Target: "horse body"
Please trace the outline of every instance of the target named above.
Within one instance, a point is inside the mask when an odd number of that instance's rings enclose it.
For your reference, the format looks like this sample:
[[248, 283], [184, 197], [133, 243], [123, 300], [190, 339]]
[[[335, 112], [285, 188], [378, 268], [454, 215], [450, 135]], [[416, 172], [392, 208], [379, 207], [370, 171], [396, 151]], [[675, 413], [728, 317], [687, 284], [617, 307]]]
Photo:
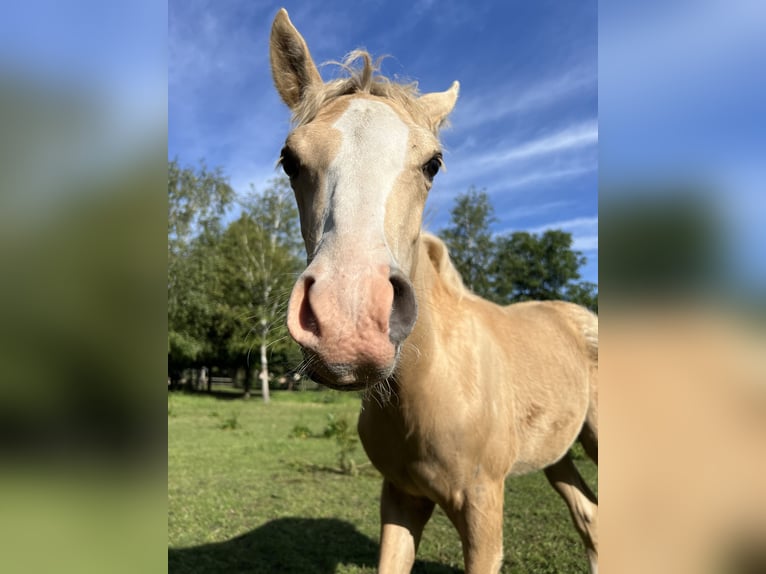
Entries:
[[[583, 332], [594, 327], [592, 314], [567, 303], [522, 303], [502, 307], [469, 294], [442, 278], [439, 267], [448, 266], [448, 278], [454, 271], [442, 243], [434, 237], [423, 235], [413, 281], [419, 301], [424, 301], [401, 363], [391, 400], [383, 400], [371, 393], [365, 397], [359, 421], [359, 433], [369, 458], [385, 478], [382, 513], [384, 520], [382, 551], [392, 547], [412, 548], [413, 552], [390, 564], [382, 563], [381, 571], [407, 572], [432, 503], [439, 504], [456, 525], [464, 541], [467, 571], [496, 572], [501, 554], [503, 487], [506, 476], [547, 468], [564, 459], [567, 477], [577, 481], [565, 456], [587, 421], [594, 429], [597, 423], [592, 397], [596, 365], [587, 357], [595, 351]], [[583, 528], [595, 550], [595, 517], [592, 502], [575, 495], [588, 524]], [[415, 516], [400, 516], [401, 497], [412, 507], [426, 509]], [[471, 527], [470, 515], [481, 517]], [[394, 513], [386, 530], [385, 516]]]
[[[413, 280], [420, 306], [419, 316], [401, 359], [393, 400], [382, 401], [373, 394], [366, 396], [360, 418], [360, 434], [372, 461], [387, 477], [401, 462], [402, 447], [415, 461], [424, 462], [430, 453], [436, 464], [454, 469], [459, 466], [488, 468], [493, 478], [541, 469], [559, 460], [574, 442], [583, 425], [590, 402], [589, 365], [583, 358], [583, 339], [562, 313], [561, 304], [529, 302], [502, 307], [446, 285], [436, 266], [453, 264], [446, 259], [433, 264], [427, 249], [443, 251], [444, 247], [438, 239], [424, 234], [421, 240], [420, 255]], [[474, 454], [471, 460], [454, 460], [454, 452]], [[394, 425], [396, 442], [387, 431]], [[385, 461], [390, 452], [396, 455], [394, 461]]]
[[541, 469], [564, 500], [587, 549], [592, 571], [597, 570], [596, 501], [566, 452], [578, 437], [590, 457], [597, 460], [597, 321], [593, 313], [563, 302], [532, 302], [500, 307], [467, 291], [440, 240], [421, 231], [422, 210], [433, 179], [442, 162], [437, 132], [457, 100], [458, 82], [445, 92], [421, 95], [411, 86], [401, 86], [376, 76], [367, 53], [360, 53], [364, 66], [348, 79], [323, 84], [304, 41], [282, 9], [275, 19], [271, 39], [272, 74], [281, 97], [293, 111], [297, 126], [288, 137], [280, 160], [295, 192], [309, 264], [294, 286], [288, 307], [287, 328], [305, 352], [305, 370], [314, 380], [336, 389], [365, 389], [358, 430], [369, 458], [382, 474], [380, 572], [409, 572], [424, 527], [437, 503], [443, 508], [460, 534], [468, 574], [498, 572], [502, 558], [502, 513], [505, 476]]

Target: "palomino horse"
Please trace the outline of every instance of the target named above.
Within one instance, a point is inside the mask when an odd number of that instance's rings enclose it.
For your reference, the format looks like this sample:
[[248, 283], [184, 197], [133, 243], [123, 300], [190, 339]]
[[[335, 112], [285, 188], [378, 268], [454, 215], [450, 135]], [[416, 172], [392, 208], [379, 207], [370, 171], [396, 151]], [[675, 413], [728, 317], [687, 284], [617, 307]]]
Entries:
[[[533, 302], [501, 307], [473, 295], [463, 285], [441, 240], [420, 231], [424, 203], [442, 161], [438, 132], [457, 101], [458, 82], [445, 92], [419, 95], [414, 85], [399, 85], [377, 75], [367, 52], [353, 52], [345, 66], [351, 76], [324, 84], [301, 35], [282, 9], [273, 22], [270, 44], [271, 71], [279, 94], [292, 111], [295, 128], [288, 136], [279, 160], [295, 191], [309, 264], [292, 289], [287, 316], [288, 331], [304, 350], [306, 372], [318, 382], [338, 390], [365, 390], [358, 428], [367, 455], [382, 475], [380, 572], [410, 572], [424, 526], [438, 503], [460, 533], [467, 573], [497, 572], [501, 565], [504, 477], [541, 469], [568, 505], [575, 525], [584, 542], [593, 572], [597, 561], [597, 502], [567, 453], [578, 437], [591, 459], [597, 460], [597, 317], [581, 307], [561, 302]], [[353, 60], [361, 60], [361, 70], [350, 67]]]

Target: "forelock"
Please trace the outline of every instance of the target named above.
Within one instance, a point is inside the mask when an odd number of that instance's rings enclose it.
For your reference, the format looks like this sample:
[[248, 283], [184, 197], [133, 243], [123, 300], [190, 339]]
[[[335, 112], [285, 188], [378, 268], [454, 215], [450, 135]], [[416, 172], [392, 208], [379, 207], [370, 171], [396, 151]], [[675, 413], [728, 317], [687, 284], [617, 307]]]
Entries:
[[407, 112], [415, 122], [427, 126], [425, 122], [425, 112], [418, 100], [420, 95], [417, 82], [397, 83], [380, 74], [380, 65], [382, 57], [374, 61], [366, 50], [355, 50], [347, 55], [343, 62], [328, 62], [327, 64], [336, 66], [347, 76], [309, 88], [299, 104], [294, 108], [292, 120], [296, 127], [309, 123], [316, 117], [321, 109], [341, 96], [357, 94], [365, 94], [385, 98], [397, 104]]

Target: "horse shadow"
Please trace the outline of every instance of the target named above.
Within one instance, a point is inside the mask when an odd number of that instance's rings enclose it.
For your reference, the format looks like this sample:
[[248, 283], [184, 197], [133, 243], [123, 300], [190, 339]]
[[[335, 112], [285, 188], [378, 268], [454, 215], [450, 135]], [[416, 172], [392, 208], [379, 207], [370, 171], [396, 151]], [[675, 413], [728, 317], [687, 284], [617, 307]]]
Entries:
[[[375, 569], [377, 565], [378, 544], [358, 531], [352, 524], [336, 519], [315, 519], [290, 517], [273, 520], [249, 532], [225, 541], [186, 548], [168, 548], [168, 572], [172, 574], [201, 573], [209, 574], [226, 573], [237, 573], [334, 574], [340, 564]], [[461, 570], [431, 562], [417, 561], [412, 571], [415, 574], [458, 574]]]

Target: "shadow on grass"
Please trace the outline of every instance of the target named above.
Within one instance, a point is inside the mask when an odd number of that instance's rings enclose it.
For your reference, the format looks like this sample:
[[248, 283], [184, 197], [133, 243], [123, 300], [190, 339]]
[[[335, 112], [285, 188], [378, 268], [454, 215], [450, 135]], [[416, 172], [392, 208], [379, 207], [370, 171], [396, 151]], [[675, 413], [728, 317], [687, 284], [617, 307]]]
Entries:
[[[176, 574], [256, 573], [319, 574], [334, 574], [339, 564], [354, 565], [361, 568], [376, 569], [378, 544], [356, 530], [354, 526], [344, 521], [332, 519], [281, 518], [269, 522], [259, 528], [230, 540], [181, 549], [168, 548], [168, 572]], [[447, 566], [418, 560], [412, 570], [413, 574], [457, 574], [462, 571]]]

